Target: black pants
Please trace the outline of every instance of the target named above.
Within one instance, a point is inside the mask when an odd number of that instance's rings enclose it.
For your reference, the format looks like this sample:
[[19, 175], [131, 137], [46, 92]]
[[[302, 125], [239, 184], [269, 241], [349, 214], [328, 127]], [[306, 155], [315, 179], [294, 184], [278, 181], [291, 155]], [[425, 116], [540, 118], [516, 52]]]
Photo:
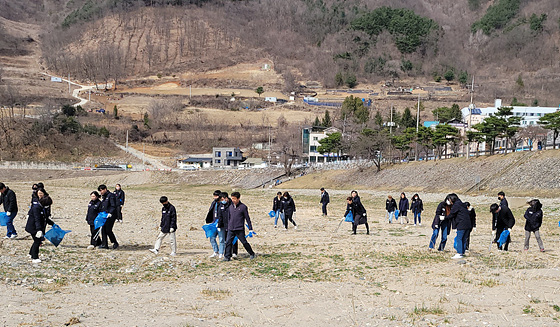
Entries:
[[472, 229], [470, 229], [466, 240], [465, 247], [466, 250], [469, 250], [470, 240], [470, 234], [472, 233]]
[[123, 218], [122, 215], [122, 206], [118, 205], [120, 206], [117, 206], [117, 210], [116, 211], [117, 215], [116, 220], [121, 220], [121, 222]]
[[250, 255], [254, 255], [255, 254], [252, 249], [245, 237], [245, 231], [243, 230], [238, 230], [234, 231], [228, 231], [226, 241], [225, 256], [223, 256], [227, 259], [231, 259], [232, 255], [233, 241], [236, 236], [238, 238], [238, 242], [241, 242], [245, 249]]
[[327, 207], [328, 203], [323, 203], [322, 206], [322, 214], [325, 216], [327, 216]]
[[100, 234], [101, 234], [100, 232], [98, 236], [99, 228], [95, 229], [94, 225], [90, 225], [91, 238], [90, 243], [91, 245], [96, 246], [100, 246], [102, 242], [101, 239]]
[[39, 248], [42, 243], [42, 238], [38, 238], [33, 234], [31, 234], [32, 237], [34, 242], [33, 243], [30, 249], [29, 254], [30, 254], [32, 259], [38, 259], [39, 257]]
[[108, 238], [110, 239], [111, 243], [116, 244], [118, 243], [115, 236], [113, 232], [113, 228], [115, 221], [115, 217], [112, 216], [106, 220], [105, 224], [101, 227], [102, 231], [102, 242], [101, 246], [104, 247], [108, 247]]
[[[358, 224], [354, 223], [353, 222], [352, 231], [353, 229], [353, 234], [356, 234], [357, 230], [357, 228]], [[369, 226], [367, 222], [366, 221], [365, 226], [366, 226], [367, 234], [369, 234]]]
[[291, 223], [295, 226], [297, 226], [296, 222], [292, 219], [293, 213], [287, 214], [289, 213], [285, 213], [284, 216], [284, 226], [287, 230], [288, 226], [288, 221], [293, 222]]
[[[499, 250], [502, 250], [502, 246], [501, 248], [498, 242], [503, 231], [507, 229], [506, 227], [497, 227], [496, 232], [496, 236], [495, 241]], [[503, 245], [503, 250], [508, 251], [509, 243], [511, 242], [511, 238], [508, 234], [508, 236], [505, 243]]]

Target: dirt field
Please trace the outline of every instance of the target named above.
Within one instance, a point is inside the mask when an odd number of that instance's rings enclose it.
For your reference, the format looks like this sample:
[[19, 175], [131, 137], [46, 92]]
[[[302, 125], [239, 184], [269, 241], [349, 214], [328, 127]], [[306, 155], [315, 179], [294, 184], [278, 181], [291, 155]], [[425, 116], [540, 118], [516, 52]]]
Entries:
[[[350, 190], [331, 190], [330, 218], [321, 217], [318, 190], [300, 189], [292, 192], [298, 209], [295, 217], [299, 228], [286, 231], [273, 228], [273, 221], [267, 215], [276, 190], [242, 190], [242, 201], [248, 205], [257, 237], [249, 239], [258, 256], [253, 262], [241, 248], [239, 260], [225, 263], [209, 258], [211, 248], [201, 228], [214, 188], [233, 191], [226, 186], [153, 185], [145, 174], [125, 174], [66, 178], [46, 181], [47, 188], [54, 200], [53, 217], [62, 228], [72, 230], [58, 249], [47, 242], [41, 249], [42, 264], [32, 265], [26, 255], [32, 242], [23, 229], [31, 182], [6, 181], [17, 192], [20, 209], [15, 225], [19, 232], [19, 239], [4, 241], [0, 249], [0, 293], [11, 295], [0, 297], [0, 305], [4, 308], [0, 321], [4, 326], [59, 326], [75, 317], [85, 326], [127, 325], [131, 326], [320, 326], [336, 324], [342, 326], [437, 326], [557, 326], [560, 315], [560, 286], [558, 248], [560, 244], [558, 227], [560, 200], [544, 199], [545, 223], [541, 230], [547, 252], [540, 254], [533, 238], [529, 252], [522, 251], [523, 207], [513, 209], [517, 219], [510, 252], [489, 251], [490, 217], [486, 209], [494, 197], [463, 197], [474, 205], [479, 215], [477, 232], [472, 236], [471, 254], [463, 261], [452, 260], [453, 232], [444, 253], [427, 251], [432, 213], [443, 194], [421, 194], [425, 202], [423, 226], [388, 224], [384, 218], [384, 200], [387, 193], [368, 190], [359, 191], [367, 211], [372, 235], [365, 235], [365, 226], [359, 226], [358, 235], [350, 235], [350, 223], [345, 223], [334, 233], [345, 208], [344, 199]], [[121, 179], [128, 198], [124, 210], [124, 223], [114, 227], [121, 246], [118, 250], [87, 250], [89, 230], [84, 220], [90, 191], [100, 182], [112, 183]], [[178, 210], [178, 257], [168, 257], [169, 246], [165, 243], [157, 257], [147, 251], [156, 239], [160, 213], [159, 196], [166, 194]], [[526, 199], [511, 198], [510, 202], [517, 206]], [[41, 176], [36, 174], [29, 179], [37, 180]]]

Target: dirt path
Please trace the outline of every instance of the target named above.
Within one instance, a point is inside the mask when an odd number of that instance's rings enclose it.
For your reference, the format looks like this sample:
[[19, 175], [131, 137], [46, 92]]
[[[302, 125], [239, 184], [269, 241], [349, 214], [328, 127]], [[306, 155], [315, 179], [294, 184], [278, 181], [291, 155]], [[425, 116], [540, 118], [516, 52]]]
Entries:
[[[89, 193], [97, 183], [109, 181], [101, 176], [96, 180], [83, 177], [48, 181], [47, 188], [54, 200], [53, 215], [62, 228], [73, 230], [58, 249], [47, 243], [41, 248], [42, 264], [31, 265], [26, 255], [31, 242], [23, 231], [25, 210], [21, 209], [16, 224], [21, 239], [3, 242], [0, 251], [0, 292], [11, 296], [0, 297], [0, 305], [5, 308], [0, 320], [5, 326], [26, 325], [59, 326], [73, 317], [79, 318], [82, 326], [126, 325], [133, 326], [322, 326], [335, 324], [339, 326], [429, 326], [449, 324], [455, 326], [556, 326], [560, 308], [559, 246], [558, 227], [560, 200], [543, 199], [546, 210], [542, 233], [547, 253], [539, 253], [533, 238], [529, 252], [522, 251], [523, 220], [520, 207], [514, 210], [517, 219], [510, 253], [488, 252], [490, 222], [485, 209], [494, 199], [487, 197], [464, 197], [479, 210], [478, 231], [472, 237], [471, 254], [462, 262], [452, 261], [453, 232], [444, 253], [427, 252], [432, 211], [444, 194], [422, 194], [426, 208], [423, 226], [392, 224], [385, 223], [383, 208], [385, 192], [359, 190], [369, 216], [371, 235], [365, 235], [365, 228], [361, 225], [357, 235], [350, 235], [350, 224], [344, 223], [337, 234], [332, 234], [344, 212], [344, 200], [349, 190], [331, 190], [330, 218], [321, 217], [318, 190], [293, 190], [299, 228], [286, 231], [274, 228], [272, 220], [267, 217], [276, 189], [242, 191], [242, 201], [248, 205], [257, 236], [249, 240], [259, 256], [252, 262], [240, 248], [240, 260], [224, 263], [208, 258], [211, 248], [201, 229], [214, 188], [232, 191], [229, 187], [143, 184], [122, 185], [128, 196], [124, 211], [124, 224], [114, 227], [121, 246], [117, 251], [86, 251], [89, 231], [84, 219]], [[155, 256], [148, 251], [156, 237], [160, 206], [157, 199], [166, 194], [178, 210], [178, 235], [179, 255], [175, 258], [168, 257], [169, 246], [165, 243], [160, 256]], [[30, 183], [14, 182], [10, 185], [17, 193], [24, 208]]]

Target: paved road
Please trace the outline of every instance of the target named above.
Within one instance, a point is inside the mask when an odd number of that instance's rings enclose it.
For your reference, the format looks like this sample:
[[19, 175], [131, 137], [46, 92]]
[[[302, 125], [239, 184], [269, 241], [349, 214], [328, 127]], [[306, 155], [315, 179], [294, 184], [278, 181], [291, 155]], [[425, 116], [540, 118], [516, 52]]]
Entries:
[[[112, 83], [106, 84], [108, 85], [103, 84], [91, 85], [82, 85], [64, 78], [61, 78], [63, 82], [72, 84], [73, 85], [80, 87], [72, 91], [72, 96], [80, 101], [72, 106], [78, 107], [76, 106], [83, 106], [89, 102], [89, 100], [85, 98], [82, 98], [79, 96], [80, 92], [84, 91], [90, 91], [96, 89], [100, 87], [103, 88], [108, 87], [106, 88], [110, 88], [112, 87]], [[52, 75], [47, 73], [41, 73], [44, 75], [51, 77], [60, 77], [58, 76]]]
[[145, 154], [131, 147], [128, 147], [128, 149], [124, 146], [114, 142], [115, 145], [124, 151], [127, 152], [136, 157], [151, 165], [153, 170], [170, 170], [174, 169], [162, 163], [158, 158], [148, 155]]

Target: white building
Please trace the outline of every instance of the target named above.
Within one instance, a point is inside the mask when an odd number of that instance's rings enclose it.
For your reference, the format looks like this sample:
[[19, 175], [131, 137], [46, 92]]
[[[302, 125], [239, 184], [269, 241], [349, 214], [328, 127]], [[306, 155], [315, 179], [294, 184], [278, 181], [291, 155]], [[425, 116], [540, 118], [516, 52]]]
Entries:
[[309, 127], [303, 128], [302, 133], [302, 138], [303, 150], [304, 154], [307, 154], [309, 163], [320, 163], [332, 161], [336, 161], [339, 154], [335, 153], [328, 153], [322, 154], [318, 152], [318, 149], [321, 144], [318, 142], [322, 139], [325, 138], [329, 135], [336, 132], [340, 132], [340, 130], [336, 128], [332, 127], [327, 128], [323, 127], [313, 126], [315, 127]]
[[[559, 107], [541, 107], [519, 106], [513, 106], [512, 109], [513, 116], [521, 117], [520, 127], [523, 127], [533, 125], [538, 125], [540, 119], [544, 114], [553, 113], [559, 110]], [[499, 108], [503, 107], [501, 99], [496, 99], [493, 107], [489, 107], [473, 108], [472, 117], [470, 117], [470, 111], [468, 107], [463, 108], [462, 111], [463, 121], [470, 125], [470, 127], [481, 122], [486, 118], [497, 113]]]

